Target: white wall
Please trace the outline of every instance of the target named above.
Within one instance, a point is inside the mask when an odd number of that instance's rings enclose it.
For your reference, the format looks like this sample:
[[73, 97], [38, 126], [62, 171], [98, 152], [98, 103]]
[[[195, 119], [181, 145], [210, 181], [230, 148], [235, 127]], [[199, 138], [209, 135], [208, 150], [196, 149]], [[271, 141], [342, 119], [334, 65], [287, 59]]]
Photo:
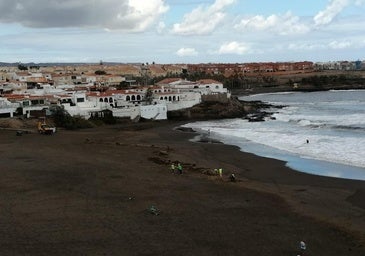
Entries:
[[165, 120], [167, 119], [167, 108], [166, 104], [154, 104], [156, 105], [152, 105], [140, 106], [140, 110], [141, 116], [142, 117], [146, 119]]

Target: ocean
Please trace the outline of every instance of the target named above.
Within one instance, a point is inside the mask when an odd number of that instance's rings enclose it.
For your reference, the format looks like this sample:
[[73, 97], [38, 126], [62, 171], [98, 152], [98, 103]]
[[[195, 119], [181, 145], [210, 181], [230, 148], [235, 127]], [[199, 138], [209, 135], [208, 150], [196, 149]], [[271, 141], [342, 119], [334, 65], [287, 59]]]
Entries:
[[227, 144], [236, 145], [243, 151], [266, 157], [274, 158], [286, 161], [288, 166], [294, 170], [318, 175], [350, 179], [365, 180], [365, 90], [338, 90], [334, 91], [270, 93], [238, 97], [246, 101], [255, 101], [259, 100], [274, 105], [284, 105], [281, 109], [274, 108], [269, 110], [274, 112], [272, 118], [268, 118], [263, 122], [250, 122], [244, 119], [232, 119], [196, 122], [187, 124], [184, 127], [190, 127], [197, 131]]

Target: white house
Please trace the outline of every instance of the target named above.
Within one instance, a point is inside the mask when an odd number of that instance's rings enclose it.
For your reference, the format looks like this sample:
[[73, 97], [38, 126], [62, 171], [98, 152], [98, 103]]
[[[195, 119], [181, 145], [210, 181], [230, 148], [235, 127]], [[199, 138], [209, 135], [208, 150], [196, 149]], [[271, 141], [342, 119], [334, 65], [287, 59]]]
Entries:
[[[51, 104], [60, 104], [72, 116], [80, 116], [88, 120], [95, 113], [107, 110], [111, 111], [115, 117], [128, 117], [132, 119], [140, 117], [147, 119], [162, 120], [167, 118], [167, 111], [171, 111], [189, 108], [202, 102], [202, 95], [211, 95], [222, 94], [222, 97], [230, 97], [230, 94], [223, 84], [213, 80], [202, 80], [195, 82], [179, 79], [166, 79], [160, 82], [158, 86], [139, 87], [134, 89], [122, 90], [110, 89], [104, 92], [88, 92], [87, 84], [92, 83], [97, 80], [96, 76], [72, 75], [52, 76], [52, 78], [58, 81], [55, 86], [44, 83], [42, 84], [35, 83], [40, 79], [48, 80], [43, 76], [37, 73], [33, 76], [24, 74], [24, 77], [16, 77], [21, 80], [24, 79], [24, 82], [16, 82], [23, 85], [21, 88], [17, 87], [9, 97], [12, 100], [8, 101], [3, 99], [1, 103], [2, 113], [8, 113], [11, 117], [18, 107], [22, 108], [25, 115], [29, 116], [30, 111], [48, 109]], [[83, 83], [82, 88], [78, 88], [73, 85], [70, 86], [64, 83], [71, 81], [72, 83], [80, 81]], [[112, 76], [108, 76], [110, 83], [118, 83], [122, 77]], [[23, 87], [30, 80], [38, 85], [31, 88], [25, 88]], [[3, 84], [0, 90], [8, 89], [3, 82]]]
[[98, 92], [88, 93], [88, 99], [94, 103], [99, 105], [101, 109], [107, 109], [112, 111], [114, 117], [129, 117], [133, 119], [140, 117], [147, 119], [162, 120], [167, 118], [167, 105], [163, 102], [159, 104], [155, 101], [150, 104], [148, 104], [144, 101], [145, 97], [145, 93], [142, 92], [145, 90], [110, 90], [102, 93]]
[[0, 115], [2, 116], [6, 116], [13, 117], [14, 113], [20, 105], [18, 103], [14, 103], [10, 102], [7, 98], [4, 98], [0, 97]]
[[168, 78], [170, 79], [165, 79], [159, 82], [158, 84], [167, 88], [177, 89], [181, 92], [197, 92], [203, 95], [220, 94], [226, 94], [229, 99], [231, 95], [227, 89], [223, 87], [223, 84], [217, 81], [210, 79], [205, 79], [194, 82], [177, 78]]
[[99, 105], [98, 102], [90, 101], [86, 98], [86, 93], [82, 92], [73, 92], [72, 94], [59, 96], [59, 101], [60, 103], [68, 113], [72, 116], [79, 116], [88, 119], [91, 117], [91, 113], [101, 111], [107, 109], [104, 107]]

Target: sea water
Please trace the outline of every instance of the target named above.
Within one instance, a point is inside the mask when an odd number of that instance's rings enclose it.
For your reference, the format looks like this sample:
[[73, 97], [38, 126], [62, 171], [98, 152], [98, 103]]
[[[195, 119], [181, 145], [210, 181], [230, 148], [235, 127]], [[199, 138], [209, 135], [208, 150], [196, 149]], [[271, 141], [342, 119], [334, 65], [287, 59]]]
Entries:
[[240, 97], [241, 100], [250, 101], [261, 101], [276, 105], [285, 106], [279, 109], [273, 108], [272, 118], [268, 118], [263, 122], [250, 122], [244, 119], [232, 119], [197, 122], [184, 125], [206, 134], [227, 144], [239, 146], [242, 151], [249, 152], [262, 156], [279, 159], [286, 161], [288, 166], [295, 170], [318, 175], [354, 179], [365, 180], [365, 90], [352, 90], [340, 91], [313, 92], [295, 92], [262, 94]]

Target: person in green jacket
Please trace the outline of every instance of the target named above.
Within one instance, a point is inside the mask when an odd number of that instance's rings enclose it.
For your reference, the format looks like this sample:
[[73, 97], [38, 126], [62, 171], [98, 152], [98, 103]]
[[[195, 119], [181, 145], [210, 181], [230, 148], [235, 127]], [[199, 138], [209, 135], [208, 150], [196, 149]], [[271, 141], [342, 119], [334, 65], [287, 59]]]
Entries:
[[177, 169], [180, 175], [181, 174], [183, 173], [183, 169], [181, 164], [179, 163], [178, 162]]

